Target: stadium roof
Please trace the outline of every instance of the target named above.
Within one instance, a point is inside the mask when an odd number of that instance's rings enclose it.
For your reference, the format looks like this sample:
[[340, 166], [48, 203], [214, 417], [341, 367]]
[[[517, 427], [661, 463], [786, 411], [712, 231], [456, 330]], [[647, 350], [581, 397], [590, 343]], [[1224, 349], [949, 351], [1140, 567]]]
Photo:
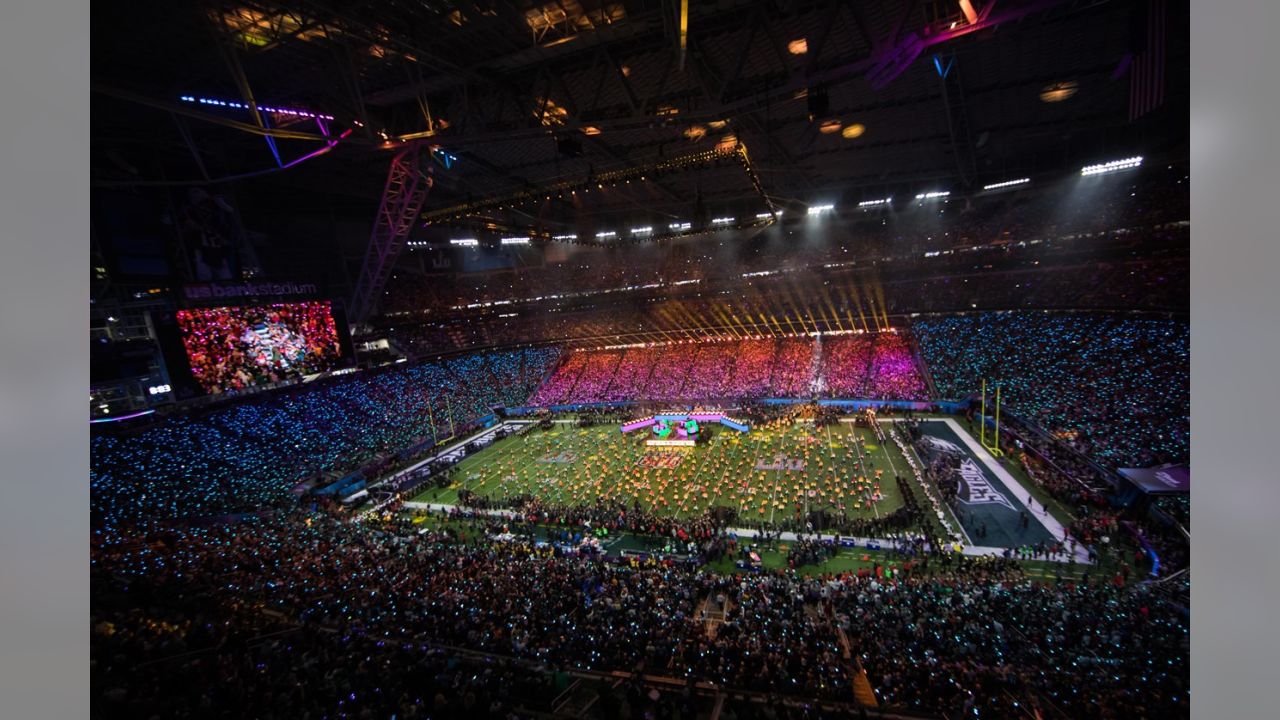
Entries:
[[[338, 192], [377, 202], [395, 149], [415, 140], [438, 145], [454, 158], [426, 200], [425, 211], [630, 168], [738, 142], [747, 147], [759, 189], [732, 163], [649, 178], [643, 194], [617, 194], [618, 209], [642, 205], [653, 212], [687, 207], [696, 193], [718, 208], [759, 211], [762, 191], [776, 205], [882, 196], [897, 187], [930, 184], [961, 189], [1133, 154], [1187, 153], [1186, 12], [1168, 12], [1166, 33], [1151, 35], [1139, 3], [1093, 0], [690, 2], [683, 43], [679, 2], [664, 0], [381, 1], [209, 0], [181, 3], [143, 0], [97, 9], [93, 24], [93, 177], [100, 188], [199, 185], [237, 179], [281, 190]], [[1157, 51], [1167, 54], [1163, 99], [1147, 112], [1135, 69]], [[274, 112], [250, 112], [247, 99]]]

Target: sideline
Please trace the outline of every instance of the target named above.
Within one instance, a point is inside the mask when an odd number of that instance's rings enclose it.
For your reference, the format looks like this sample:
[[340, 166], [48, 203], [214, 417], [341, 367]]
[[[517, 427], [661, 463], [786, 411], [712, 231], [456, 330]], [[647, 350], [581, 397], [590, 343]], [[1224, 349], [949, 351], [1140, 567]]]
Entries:
[[373, 485], [369, 485], [368, 489], [372, 490], [401, 477], [423, 466], [441, 459], [447, 459], [459, 455], [461, 450], [466, 444], [484, 439], [496, 434], [499, 430], [506, 429], [514, 432], [532, 423], [532, 421], [518, 421], [506, 420], [475, 435], [464, 438], [448, 448], [437, 453], [380, 480]]
[[[464, 508], [454, 505], [438, 503], [405, 502], [402, 507], [407, 509], [426, 510], [433, 512], [447, 512], [456, 509], [476, 515], [514, 519], [519, 514], [514, 511], [505, 509], [484, 509]], [[852, 541], [855, 547], [879, 550], [892, 550], [898, 546], [898, 540], [889, 539], [848, 536], [841, 535], [841, 541]], [[980, 556], [1003, 555], [1005, 549], [1001, 548], [965, 545], [960, 553], [969, 556]], [[783, 531], [778, 534], [777, 539], [783, 541], [794, 542], [802, 536], [807, 539], [817, 538], [830, 541], [837, 537], [831, 534], [814, 534]], [[726, 532], [739, 538], [757, 538], [760, 534], [758, 530], [747, 528], [729, 528]], [[1084, 561], [1077, 559], [1077, 564], [1091, 565], [1085, 552]], [[1054, 559], [1044, 561], [1065, 564], [1070, 561]]]

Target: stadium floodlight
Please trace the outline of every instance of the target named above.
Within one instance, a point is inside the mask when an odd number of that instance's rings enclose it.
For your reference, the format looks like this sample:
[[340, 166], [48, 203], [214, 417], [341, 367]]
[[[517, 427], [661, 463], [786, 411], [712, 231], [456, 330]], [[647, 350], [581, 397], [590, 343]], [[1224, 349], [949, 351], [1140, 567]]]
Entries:
[[916, 200], [943, 198], [948, 197], [950, 193], [949, 191], [932, 191], [928, 192], [922, 193], [916, 195]]
[[635, 227], [630, 229], [630, 233], [633, 235], [645, 235], [652, 234], [653, 228], [650, 226], [643, 226], [641, 227]]
[[714, 225], [719, 224], [729, 224], [734, 222], [736, 218], [730, 217], [722, 217], [718, 218], [713, 218], [710, 223]]
[[863, 201], [859, 203], [859, 208], [887, 205], [892, 201], [892, 196], [884, 198]]
[[1007, 181], [990, 184], [983, 187], [983, 190], [991, 190], [1020, 185], [1030, 183], [1029, 177]]
[[1086, 166], [1081, 169], [1081, 175], [1086, 176], [1102, 174], [1130, 169], [1140, 166], [1143, 160], [1143, 156], [1136, 156], [1125, 159], [1111, 161], [1105, 163]]
[[564, 235], [556, 235], [551, 238], [554, 240], [576, 240], [578, 236], [575, 234], [566, 234]]
[[617, 233], [614, 231], [604, 231], [596, 233], [596, 239], [604, 239], [616, 237]]
[[669, 224], [669, 228], [672, 230], [679, 231], [688, 230], [692, 227], [690, 222], [678, 222]]
[[807, 210], [807, 215], [817, 215], [824, 212], [833, 211], [835, 206], [831, 204], [827, 204], [825, 205], [818, 205], [809, 207]]
[[777, 210], [771, 213], [760, 213], [756, 214], [756, 218], [764, 220], [770, 219], [776, 217], [781, 218], [783, 214], [783, 210]]
[[462, 238], [460, 239], [451, 239], [449, 243], [456, 246], [471, 247], [475, 247], [479, 245], [478, 239], [470, 238]]
[[530, 237], [507, 237], [505, 238], [501, 238], [501, 245], [507, 246], [510, 245], [526, 245], [530, 244]]

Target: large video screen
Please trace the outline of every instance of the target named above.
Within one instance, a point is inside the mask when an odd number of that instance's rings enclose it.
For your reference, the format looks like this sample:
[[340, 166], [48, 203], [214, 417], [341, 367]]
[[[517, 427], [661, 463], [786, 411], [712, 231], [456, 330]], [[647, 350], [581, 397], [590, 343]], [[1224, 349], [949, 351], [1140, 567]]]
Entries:
[[216, 394], [329, 370], [345, 362], [343, 339], [332, 303], [328, 300], [272, 304], [249, 307], [194, 308], [176, 311], [175, 319], [192, 377], [205, 393]]

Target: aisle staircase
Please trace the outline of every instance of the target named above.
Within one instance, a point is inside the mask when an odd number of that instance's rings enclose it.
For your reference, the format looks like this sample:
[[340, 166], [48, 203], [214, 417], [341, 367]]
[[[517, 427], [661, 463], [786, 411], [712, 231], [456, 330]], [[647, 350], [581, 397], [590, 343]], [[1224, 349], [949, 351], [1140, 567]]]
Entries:
[[824, 357], [822, 337], [819, 333], [815, 338], [811, 360], [810, 377], [810, 396], [815, 398], [821, 396], [826, 387], [826, 383], [823, 371], [823, 357]]
[[933, 399], [943, 399], [938, 391], [928, 365], [925, 360], [917, 339], [913, 331], [907, 334], [907, 339], [917, 366], [925, 382], [929, 397]]
[[591, 708], [600, 700], [600, 695], [593, 683], [588, 683], [576, 678], [558, 697], [553, 700], [551, 707], [551, 717], [560, 718], [584, 718], [591, 717]]
[[719, 626], [724, 623], [728, 613], [735, 607], [731, 600], [727, 600], [723, 608], [716, 602], [712, 594], [708, 594], [699, 608], [700, 616], [703, 620], [705, 632], [709, 638], [714, 640], [718, 631]]
[[855, 700], [863, 707], [878, 708], [878, 700], [868, 678], [865, 670], [858, 659], [853, 656], [850, 643], [846, 634], [842, 628], [835, 626], [839, 642], [842, 649], [842, 656], [848, 673], [852, 680], [852, 688]]

